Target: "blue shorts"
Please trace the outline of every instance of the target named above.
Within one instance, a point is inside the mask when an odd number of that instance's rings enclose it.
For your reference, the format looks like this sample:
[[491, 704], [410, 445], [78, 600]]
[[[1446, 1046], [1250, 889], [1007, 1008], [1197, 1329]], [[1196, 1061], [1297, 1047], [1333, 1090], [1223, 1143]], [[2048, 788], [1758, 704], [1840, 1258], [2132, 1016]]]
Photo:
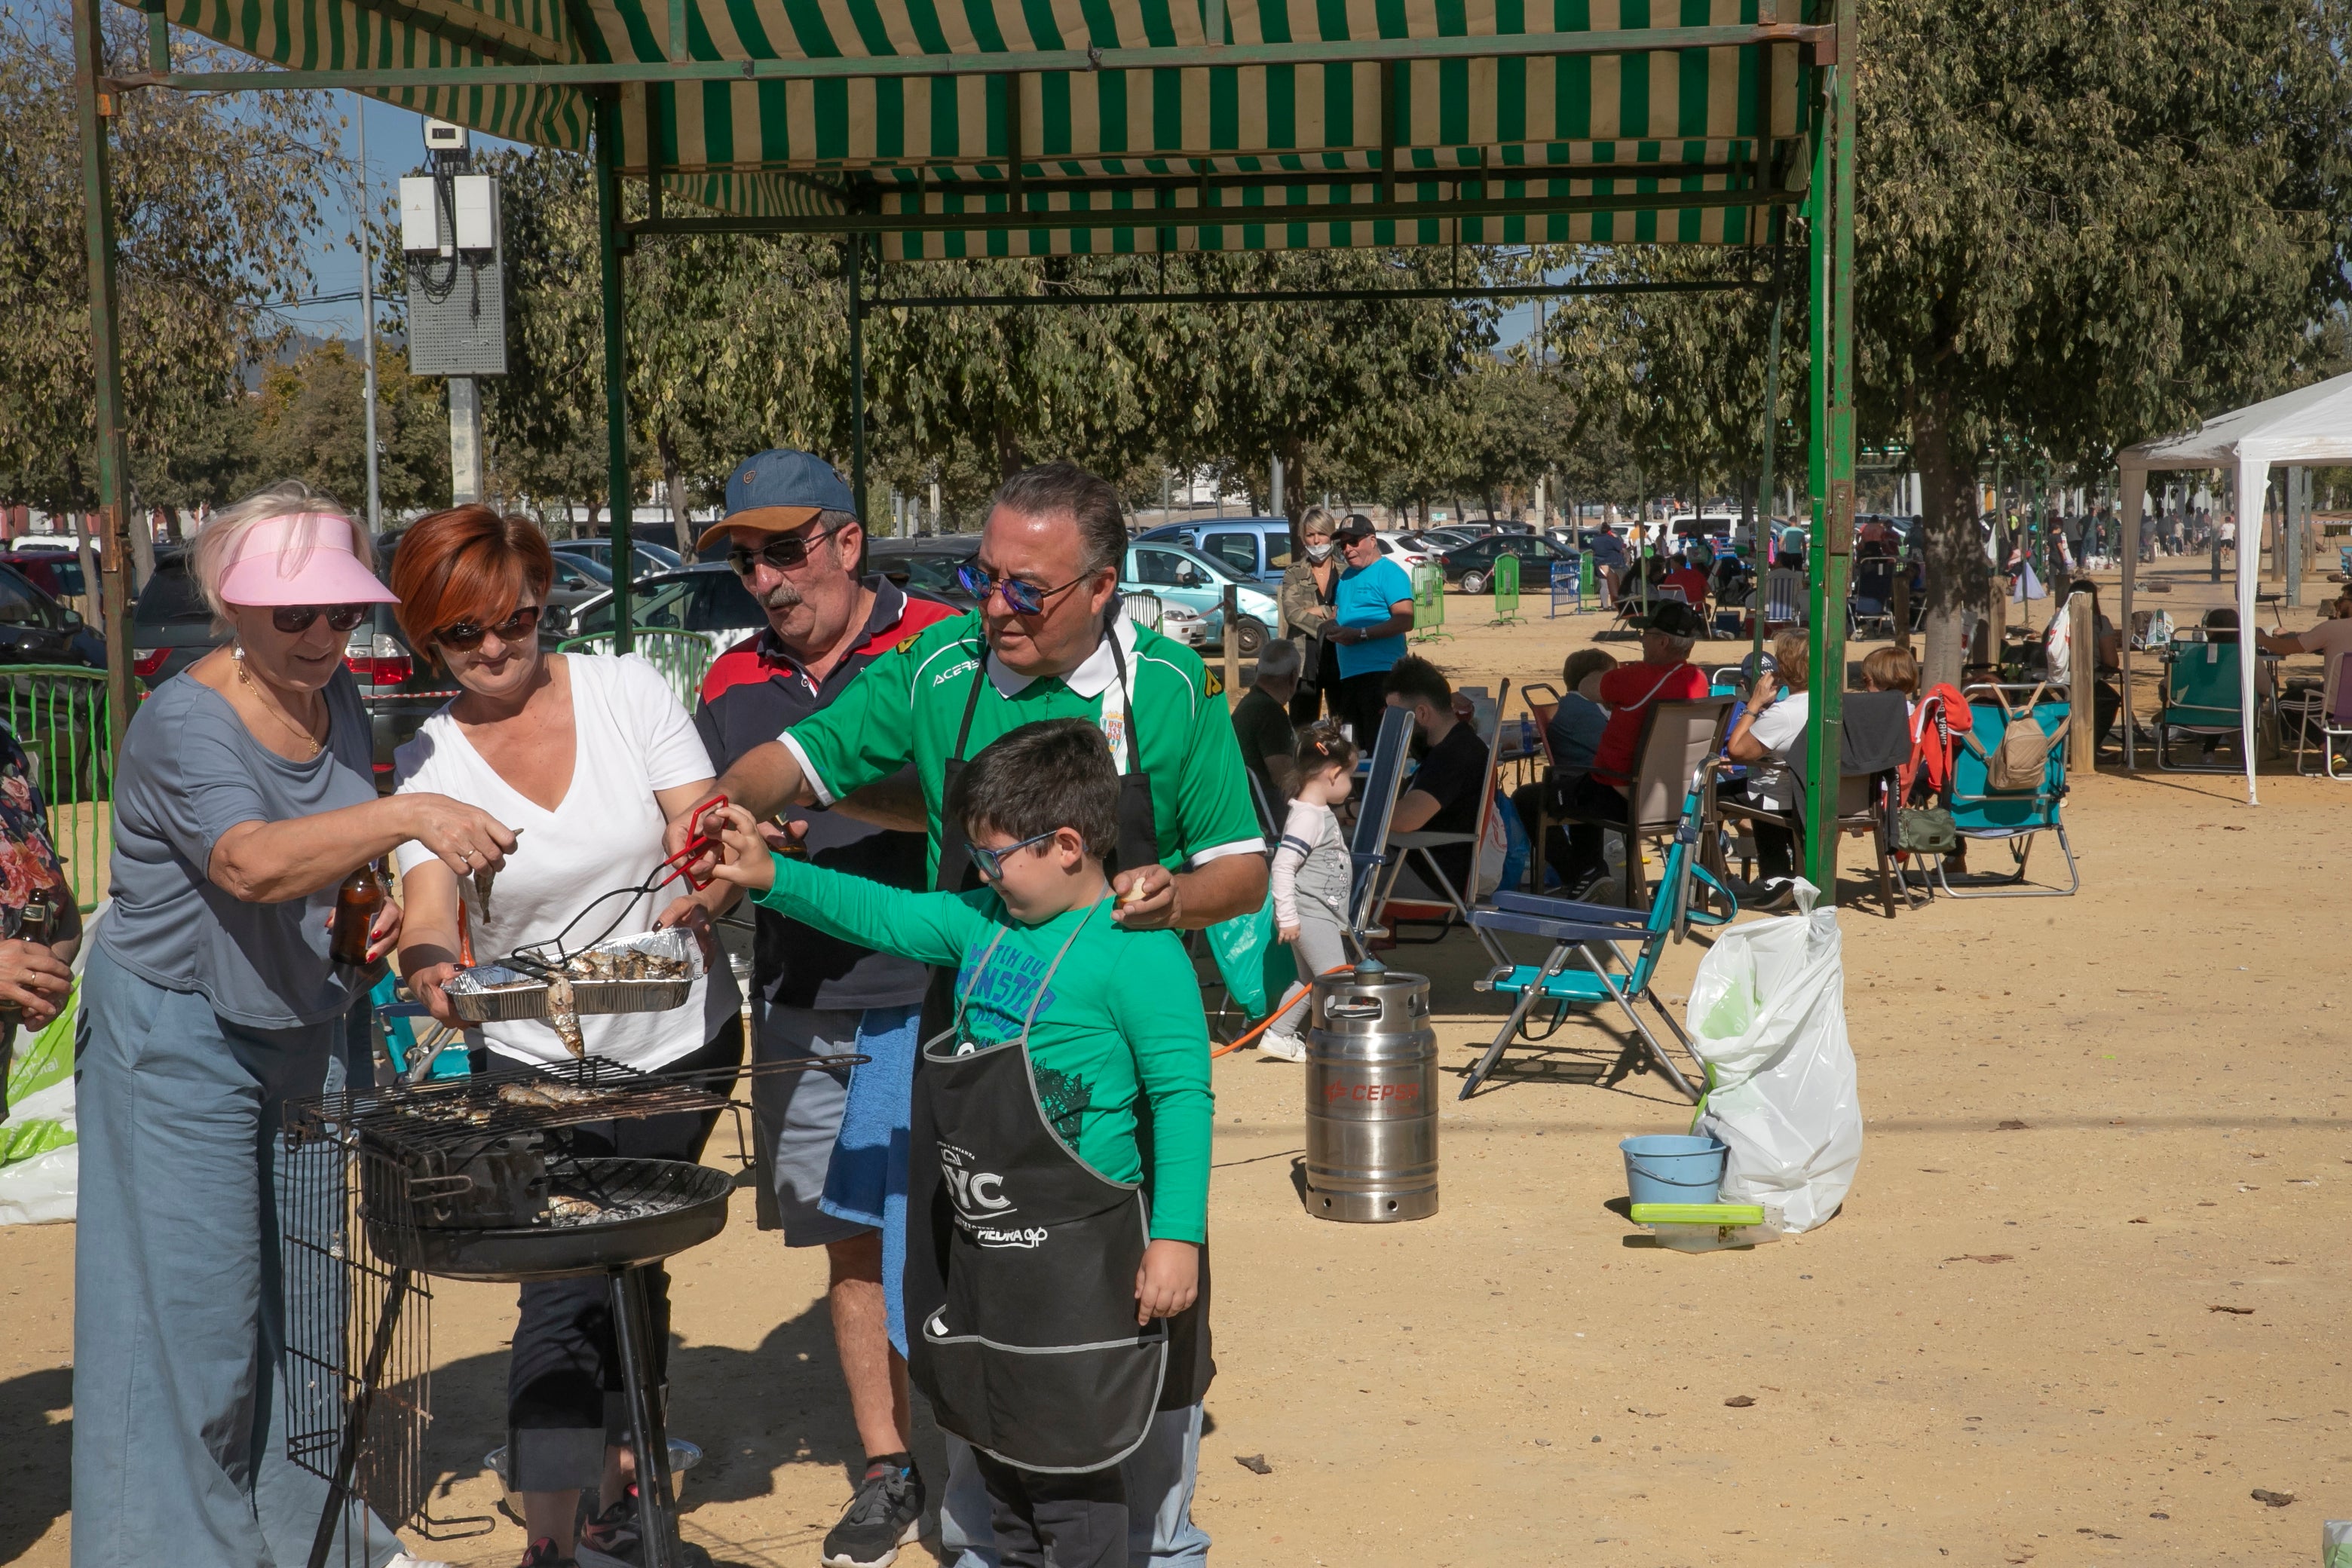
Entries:
[[852, 1068], [842, 1117], [818, 1208], [835, 1218], [882, 1231], [882, 1269], [890, 1342], [903, 1358], [907, 1352], [903, 1295], [912, 1075], [918, 1044], [920, 1005], [869, 1008], [861, 1015], [855, 1050], [871, 1059]]

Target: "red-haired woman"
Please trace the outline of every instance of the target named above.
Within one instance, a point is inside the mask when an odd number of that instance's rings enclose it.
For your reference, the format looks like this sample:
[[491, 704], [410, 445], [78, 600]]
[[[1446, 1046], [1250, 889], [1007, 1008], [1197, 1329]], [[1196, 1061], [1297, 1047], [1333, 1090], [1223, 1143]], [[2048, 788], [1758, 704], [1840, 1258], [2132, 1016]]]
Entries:
[[[545, 540], [532, 522], [475, 504], [429, 515], [407, 530], [391, 567], [401, 622], [418, 655], [446, 666], [460, 693], [396, 753], [396, 790], [433, 792], [481, 805], [516, 830], [518, 841], [485, 899], [418, 845], [401, 851], [406, 918], [400, 957], [409, 987], [441, 1022], [454, 1022], [444, 990], [459, 952], [460, 899], [466, 900], [474, 955], [484, 961], [553, 937], [599, 893], [647, 882], [662, 858], [666, 820], [709, 795], [713, 772], [698, 734], [661, 677], [639, 657], [542, 653], [536, 632], [554, 564]], [[619, 1373], [602, 1277], [524, 1284], [510, 1363], [509, 1478], [522, 1497], [530, 1568], [572, 1561], [578, 1491], [599, 1489], [598, 1518], [576, 1540], [576, 1560], [585, 1566], [633, 1557], [636, 1519], [621, 1443]], [[578, 1019], [588, 1053], [639, 1069], [724, 1069], [740, 1065], [744, 1051], [737, 984], [722, 959], [678, 1010]], [[679, 1114], [597, 1124], [564, 1132], [573, 1154], [697, 1160], [715, 1117]], [[528, 1020], [478, 1026], [489, 1051], [516, 1061], [562, 1066], [572, 1055], [547, 1022]], [[656, 1268], [649, 1283], [657, 1368], [668, 1339], [667, 1277]], [[680, 902], [660, 918], [700, 923], [715, 905]], [[655, 904], [630, 910], [622, 933], [651, 928]], [[598, 928], [619, 910], [606, 903], [593, 921]]]

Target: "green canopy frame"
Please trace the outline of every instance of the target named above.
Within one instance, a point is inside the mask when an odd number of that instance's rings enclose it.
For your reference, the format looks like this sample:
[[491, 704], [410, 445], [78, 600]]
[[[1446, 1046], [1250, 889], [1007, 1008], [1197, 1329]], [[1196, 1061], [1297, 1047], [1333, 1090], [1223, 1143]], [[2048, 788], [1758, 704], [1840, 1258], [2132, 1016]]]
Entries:
[[[642, 234], [783, 232], [842, 236], [850, 246], [852, 357], [862, 357], [862, 265], [958, 258], [1484, 244], [1668, 243], [1776, 250], [1789, 208], [1805, 217], [1811, 332], [1812, 662], [1810, 777], [1836, 776], [1854, 467], [1851, 334], [1855, 16], [1847, 0], [146, 0], [148, 68], [105, 75], [99, 0], [75, 0], [78, 108], [82, 143], [107, 631], [117, 727], [130, 715], [127, 490], [107, 123], [122, 92], [349, 89], [500, 137], [593, 155], [600, 212], [612, 533], [625, 560], [631, 518], [620, 257]], [[259, 68], [176, 71], [167, 46], [174, 25], [255, 58]], [[1811, 791], [1808, 874], [1833, 886], [1835, 789]], [[863, 360], [853, 380], [857, 491], [863, 503]], [[1780, 289], [1776, 286], [1766, 417], [1777, 405]], [[1011, 303], [894, 292], [893, 306]], [[1152, 303], [1166, 294], [1054, 297], [1069, 304]], [[643, 182], [646, 216], [623, 218], [623, 181]], [[626, 646], [628, 585], [615, 579], [615, 626]]]

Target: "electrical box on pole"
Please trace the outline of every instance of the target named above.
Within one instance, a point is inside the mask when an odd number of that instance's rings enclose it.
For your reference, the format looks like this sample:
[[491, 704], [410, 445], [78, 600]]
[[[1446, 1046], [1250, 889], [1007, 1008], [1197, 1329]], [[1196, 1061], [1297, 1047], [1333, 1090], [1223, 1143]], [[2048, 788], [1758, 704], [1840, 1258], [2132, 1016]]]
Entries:
[[446, 122], [427, 121], [428, 165], [400, 180], [401, 237], [407, 286], [409, 366], [413, 374], [465, 377], [505, 374], [507, 368], [503, 273], [498, 182], [491, 176], [471, 173], [467, 132]]

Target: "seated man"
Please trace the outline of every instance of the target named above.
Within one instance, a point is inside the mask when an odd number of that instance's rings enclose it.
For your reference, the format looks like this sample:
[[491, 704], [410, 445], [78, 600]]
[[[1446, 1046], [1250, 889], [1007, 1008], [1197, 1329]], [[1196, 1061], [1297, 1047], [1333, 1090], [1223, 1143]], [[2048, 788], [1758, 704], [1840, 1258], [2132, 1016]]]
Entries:
[[1269, 639], [1259, 652], [1253, 686], [1233, 710], [1232, 720], [1244, 765], [1264, 791], [1268, 805], [1277, 813], [1295, 792], [1297, 739], [1287, 708], [1297, 689], [1303, 660], [1297, 644], [1287, 639]]
[[[1601, 674], [1597, 696], [1611, 714], [1588, 773], [1564, 792], [1564, 805], [1583, 817], [1624, 821], [1641, 742], [1651, 705], [1659, 701], [1693, 700], [1708, 695], [1708, 677], [1688, 661], [1702, 626], [1697, 612], [1684, 605], [1667, 601], [1641, 620], [1643, 660]], [[1569, 826], [1570, 855], [1561, 879], [1570, 897], [1578, 897], [1605, 874], [1602, 828], [1591, 820]]]
[[[1423, 758], [1397, 802], [1391, 821], [1391, 831], [1477, 834], [1487, 793], [1494, 787], [1487, 744], [1454, 712], [1452, 690], [1444, 675], [1427, 659], [1407, 655], [1393, 666], [1383, 681], [1388, 704], [1408, 710], [1426, 746]], [[1476, 879], [1476, 842], [1441, 846], [1430, 851], [1442, 875], [1466, 904], [1480, 895]], [[1430, 887], [1418, 872], [1417, 855], [1407, 861], [1395, 884], [1394, 896], [1417, 901], [1448, 902], [1444, 890]]]
[[[1771, 648], [1772, 668], [1759, 672], [1743, 713], [1727, 737], [1725, 752], [1734, 761], [1750, 764], [1743, 795], [1724, 799], [1776, 813], [1790, 814], [1797, 804], [1793, 785], [1780, 782], [1774, 770], [1753, 765], [1769, 763], [1790, 768], [1805, 742], [1809, 707], [1810, 641], [1805, 630], [1790, 628], [1776, 635]], [[1743, 903], [1759, 911], [1780, 910], [1793, 906], [1796, 836], [1790, 826], [1752, 818], [1748, 825], [1756, 845], [1761, 889]]]
[[1512, 795], [1513, 805], [1531, 832], [1539, 812], [1548, 819], [1545, 865], [1555, 870], [1567, 865], [1570, 856], [1560, 816], [1567, 791], [1586, 775], [1607, 725], [1609, 712], [1586, 690], [1596, 688], [1600, 679], [1617, 665], [1606, 650], [1588, 647], [1570, 654], [1563, 665], [1562, 677], [1567, 691], [1544, 727], [1551, 764], [1545, 780], [1522, 786]]
[[1710, 584], [1706, 569], [1712, 552], [1701, 544], [1691, 547], [1681, 565], [1664, 577], [1664, 585], [1678, 589], [1690, 606], [1703, 611], [1708, 596]]

